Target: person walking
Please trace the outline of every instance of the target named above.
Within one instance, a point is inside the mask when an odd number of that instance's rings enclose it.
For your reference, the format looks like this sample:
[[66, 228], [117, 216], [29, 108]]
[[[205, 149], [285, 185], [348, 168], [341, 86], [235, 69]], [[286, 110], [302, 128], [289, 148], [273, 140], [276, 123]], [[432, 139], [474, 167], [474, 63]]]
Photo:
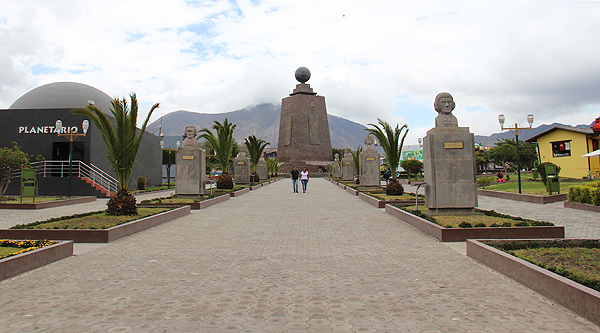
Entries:
[[298, 193], [298, 181], [300, 172], [298, 171], [296, 167], [294, 167], [290, 174], [293, 186], [293, 189], [294, 193]]
[[307, 184], [309, 180], [309, 172], [305, 166], [302, 172], [300, 172], [301, 177], [300, 179], [302, 183], [303, 193], [307, 192], [306, 191]]

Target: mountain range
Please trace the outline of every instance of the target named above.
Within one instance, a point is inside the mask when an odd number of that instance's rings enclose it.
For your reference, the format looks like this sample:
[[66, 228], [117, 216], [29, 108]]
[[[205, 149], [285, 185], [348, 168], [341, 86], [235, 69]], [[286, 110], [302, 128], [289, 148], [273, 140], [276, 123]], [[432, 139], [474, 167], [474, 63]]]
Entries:
[[[270, 143], [270, 147], [277, 147], [280, 121], [281, 106], [268, 103], [248, 107], [240, 110], [222, 113], [209, 114], [181, 110], [172, 112], [165, 115], [160, 119], [148, 125], [147, 131], [154, 134], [159, 135], [162, 121], [162, 132], [164, 136], [164, 146], [174, 148], [176, 141], [181, 141], [186, 125], [194, 124], [198, 129], [209, 128], [217, 121], [222, 122], [227, 118], [230, 123], [236, 124], [233, 137], [240, 143], [244, 142], [244, 138], [253, 135]], [[328, 114], [328, 119], [332, 148], [344, 148], [349, 147], [354, 149], [360, 145], [364, 145], [364, 139], [366, 135], [365, 126], [340, 117]]]
[[[172, 112], [165, 115], [160, 119], [148, 125], [147, 131], [154, 134], [159, 135], [162, 122], [162, 132], [164, 136], [164, 147], [176, 147], [176, 141], [181, 141], [186, 126], [190, 124], [196, 125], [198, 129], [209, 128], [217, 121], [222, 122], [227, 118], [230, 123], [236, 124], [233, 137], [240, 143], [244, 142], [244, 138], [253, 135], [270, 143], [270, 147], [277, 148], [280, 119], [280, 105], [265, 103], [230, 112], [208, 114], [181, 110]], [[331, 143], [333, 148], [350, 148], [354, 149], [359, 146], [364, 146], [364, 139], [366, 134], [364, 125], [333, 115], [328, 114]], [[475, 135], [475, 142], [485, 146], [494, 146], [497, 139], [514, 139], [514, 131], [506, 131], [488, 136]], [[521, 130], [519, 139], [523, 141], [557, 125], [570, 126], [557, 123], [547, 125], [541, 125], [530, 130]], [[588, 128], [592, 125], [578, 125], [575, 127]]]

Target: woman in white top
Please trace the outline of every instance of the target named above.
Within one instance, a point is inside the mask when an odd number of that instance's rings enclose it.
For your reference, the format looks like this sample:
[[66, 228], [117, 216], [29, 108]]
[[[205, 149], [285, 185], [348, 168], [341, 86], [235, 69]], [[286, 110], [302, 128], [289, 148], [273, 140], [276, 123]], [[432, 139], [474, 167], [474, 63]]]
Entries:
[[304, 193], [306, 192], [306, 188], [309, 178], [309, 172], [305, 166], [303, 170], [303, 171], [300, 172], [301, 177], [300, 179], [302, 184], [303, 192]]

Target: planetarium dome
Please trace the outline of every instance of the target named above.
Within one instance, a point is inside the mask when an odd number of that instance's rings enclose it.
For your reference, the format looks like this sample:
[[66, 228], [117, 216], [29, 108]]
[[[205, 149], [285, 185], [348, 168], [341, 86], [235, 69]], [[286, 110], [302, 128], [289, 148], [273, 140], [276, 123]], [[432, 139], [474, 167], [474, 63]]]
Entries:
[[8, 109], [57, 109], [80, 108], [86, 107], [90, 101], [94, 101], [94, 105], [102, 110], [104, 113], [112, 115], [110, 110], [112, 98], [105, 93], [91, 86], [79, 83], [71, 82], [55, 82], [37, 87], [23, 95], [12, 104]]

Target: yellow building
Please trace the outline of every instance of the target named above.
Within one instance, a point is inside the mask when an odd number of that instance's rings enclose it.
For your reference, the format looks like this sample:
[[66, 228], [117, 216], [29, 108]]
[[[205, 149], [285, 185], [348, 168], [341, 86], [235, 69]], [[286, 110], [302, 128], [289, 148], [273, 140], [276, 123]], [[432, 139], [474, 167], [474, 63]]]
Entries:
[[595, 178], [600, 178], [600, 157], [585, 158], [580, 156], [598, 149], [600, 139], [600, 135], [594, 133], [591, 128], [581, 128], [557, 125], [525, 141], [530, 142], [537, 142], [538, 146], [538, 155], [540, 162], [551, 162], [561, 167], [560, 176], [571, 178], [582, 178], [591, 176]]

